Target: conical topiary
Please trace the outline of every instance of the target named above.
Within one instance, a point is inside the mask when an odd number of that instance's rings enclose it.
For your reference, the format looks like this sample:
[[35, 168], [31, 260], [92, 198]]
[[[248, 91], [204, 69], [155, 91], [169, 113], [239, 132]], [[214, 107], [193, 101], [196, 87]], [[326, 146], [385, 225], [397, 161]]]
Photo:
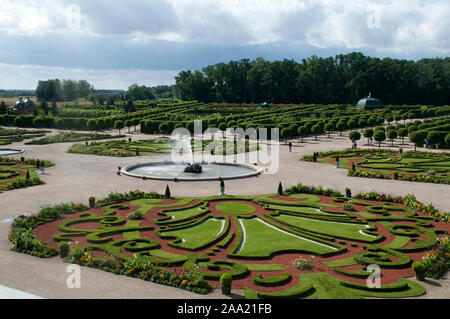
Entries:
[[170, 198], [171, 196], [171, 194], [170, 189], [168, 185], [166, 185], [165, 196], [166, 198]]
[[281, 181], [278, 186], [278, 193], [280, 196], [283, 195], [283, 189]]

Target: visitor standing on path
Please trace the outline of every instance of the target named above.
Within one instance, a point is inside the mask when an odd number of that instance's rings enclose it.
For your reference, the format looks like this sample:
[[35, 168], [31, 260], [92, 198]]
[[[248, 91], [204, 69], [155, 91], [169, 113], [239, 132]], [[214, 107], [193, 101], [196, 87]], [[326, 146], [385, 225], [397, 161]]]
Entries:
[[292, 152], [292, 142], [289, 142], [289, 152]]
[[336, 155], [336, 168], [339, 168], [339, 160], [340, 160], [338, 155], [337, 157]]

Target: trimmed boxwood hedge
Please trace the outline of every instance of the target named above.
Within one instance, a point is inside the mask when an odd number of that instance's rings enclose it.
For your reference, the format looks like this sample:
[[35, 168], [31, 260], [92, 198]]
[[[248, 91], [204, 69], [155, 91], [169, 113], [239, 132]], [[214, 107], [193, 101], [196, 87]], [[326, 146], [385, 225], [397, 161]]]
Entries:
[[272, 276], [264, 278], [260, 274], [256, 275], [252, 278], [253, 283], [260, 286], [279, 286], [284, 284], [290, 281], [292, 278], [289, 272], [282, 272], [284, 273], [278, 276]]

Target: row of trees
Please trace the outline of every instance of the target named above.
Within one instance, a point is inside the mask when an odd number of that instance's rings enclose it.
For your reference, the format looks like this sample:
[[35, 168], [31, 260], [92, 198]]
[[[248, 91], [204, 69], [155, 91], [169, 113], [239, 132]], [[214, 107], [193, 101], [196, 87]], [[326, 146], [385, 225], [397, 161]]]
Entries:
[[386, 104], [420, 104], [443, 105], [450, 104], [450, 58], [436, 58], [414, 61], [386, 58], [382, 59], [366, 56], [361, 53], [353, 53], [325, 58], [314, 56], [304, 59], [300, 63], [293, 60], [274, 61], [270, 62], [260, 58], [253, 60], [245, 59], [212, 65], [196, 71], [182, 71], [175, 77], [177, 96], [183, 100], [196, 100], [204, 102], [252, 103], [260, 103], [264, 101], [275, 103], [295, 103], [354, 104], [370, 92]]
[[36, 96], [38, 100], [49, 101], [73, 101], [80, 98], [87, 98], [93, 93], [94, 89], [91, 84], [84, 80], [77, 81], [73, 80], [67, 80], [52, 79], [45, 81], [39, 81], [36, 90]]

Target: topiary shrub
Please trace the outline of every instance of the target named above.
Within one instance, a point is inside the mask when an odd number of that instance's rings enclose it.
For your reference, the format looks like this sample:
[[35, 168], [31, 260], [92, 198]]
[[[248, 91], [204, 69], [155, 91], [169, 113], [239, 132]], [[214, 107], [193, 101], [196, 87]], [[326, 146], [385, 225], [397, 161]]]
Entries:
[[352, 201], [349, 201], [343, 205], [343, 209], [347, 211], [355, 211], [354, 205], [353, 205]]
[[139, 209], [137, 210], [132, 212], [127, 215], [128, 219], [135, 220], [141, 220], [143, 218], [144, 214], [141, 209]]
[[89, 200], [89, 206], [90, 208], [94, 208], [95, 206], [95, 197], [91, 196], [88, 200]]
[[283, 189], [281, 181], [278, 186], [278, 188], [277, 192], [280, 196], [283, 195]]
[[[351, 198], [352, 196], [351, 189], [349, 188], [345, 188], [346, 197]], [[353, 168], [352, 169], [353, 171]]]
[[231, 292], [232, 281], [232, 277], [230, 274], [226, 273], [222, 275], [221, 274], [220, 281], [222, 293], [222, 294], [227, 295], [229, 295]]
[[424, 264], [424, 263], [417, 261], [419, 262], [415, 262], [412, 264], [412, 268], [415, 272], [417, 280], [422, 281], [426, 280], [425, 279], [425, 275], [426, 267]]
[[58, 245], [60, 253], [60, 257], [63, 258], [67, 257], [69, 254], [69, 244], [65, 241], [61, 241]]
[[168, 185], [166, 185], [165, 194], [165, 198], [171, 198], [171, 194], [170, 189]]

